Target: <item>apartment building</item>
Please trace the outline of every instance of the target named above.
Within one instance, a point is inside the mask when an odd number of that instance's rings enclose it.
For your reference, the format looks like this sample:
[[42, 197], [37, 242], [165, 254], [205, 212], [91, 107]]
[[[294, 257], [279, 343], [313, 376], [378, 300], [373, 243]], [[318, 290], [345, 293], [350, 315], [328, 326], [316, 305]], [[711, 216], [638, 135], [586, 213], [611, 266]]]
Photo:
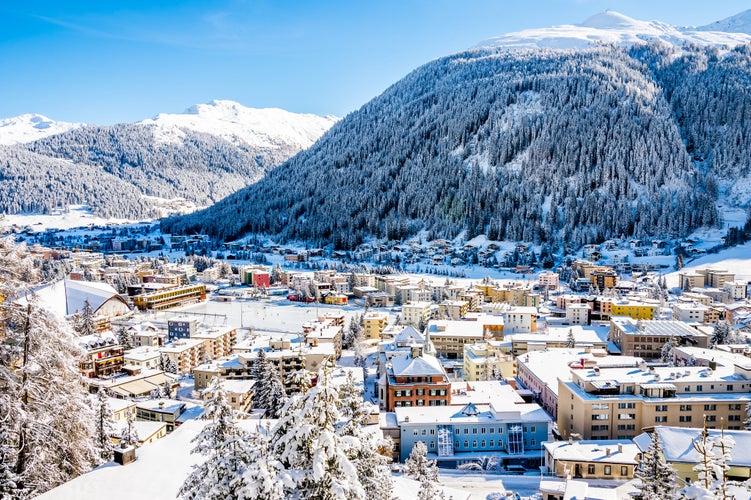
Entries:
[[162, 355], [171, 359], [176, 364], [179, 374], [188, 374], [204, 360], [204, 339], [178, 339], [159, 348]]
[[391, 411], [398, 407], [443, 406], [449, 405], [451, 401], [451, 386], [445, 370], [438, 360], [432, 355], [425, 353], [422, 346], [413, 345], [408, 354], [393, 357], [378, 381], [379, 399], [379, 405], [382, 410]]
[[516, 375], [516, 366], [514, 356], [508, 354], [501, 349], [502, 341], [487, 340], [487, 341], [464, 345], [464, 353], [463, 376], [466, 381], [482, 381], [514, 378]]
[[511, 307], [508, 311], [504, 313], [504, 334], [511, 333], [529, 333], [537, 331], [537, 320], [538, 312], [535, 307]]
[[482, 322], [476, 321], [435, 320], [428, 323], [427, 332], [427, 336], [433, 344], [437, 355], [451, 359], [459, 359], [463, 356], [465, 345], [472, 344], [484, 340], [486, 336], [490, 336]]
[[400, 320], [400, 324], [409, 325], [417, 327], [424, 325], [429, 321], [432, 315], [432, 310], [433, 306], [432, 302], [409, 302], [402, 305], [402, 310]]
[[79, 363], [79, 367], [81, 374], [85, 377], [90, 378], [108, 376], [120, 371], [124, 363], [123, 354], [123, 348], [112, 334], [104, 333], [100, 335], [90, 335], [77, 338], [79, 346], [83, 348], [85, 352]]
[[556, 420], [558, 412], [558, 379], [569, 380], [571, 369], [590, 369], [595, 366], [608, 367], [637, 367], [643, 360], [637, 357], [618, 355], [608, 355], [605, 350], [593, 348], [571, 348], [561, 347], [535, 351], [531, 351], [516, 358], [517, 380], [525, 388], [532, 392], [537, 402]]
[[237, 337], [237, 329], [234, 327], [214, 327], [206, 329], [200, 329], [192, 334], [191, 338], [204, 341], [204, 353], [211, 359], [216, 359], [231, 354]]
[[610, 323], [609, 339], [620, 349], [623, 354], [631, 356], [637, 356], [647, 359], [655, 359], [660, 358], [664, 344], [671, 338], [679, 345], [690, 345], [700, 347], [708, 347], [709, 337], [705, 334], [681, 321], [643, 320], [638, 321], [628, 318], [617, 318], [613, 317]]
[[470, 310], [470, 306], [469, 302], [460, 300], [447, 300], [439, 303], [439, 317], [444, 317], [453, 320], [459, 320], [465, 317]]
[[367, 340], [378, 340], [388, 324], [388, 314], [384, 312], [370, 311], [363, 316], [364, 335]]
[[564, 438], [579, 436], [584, 439], [629, 439], [639, 434], [643, 429], [657, 425], [688, 427], [701, 425], [705, 416], [708, 428], [718, 428], [723, 420], [727, 428], [742, 428], [745, 407], [751, 399], [751, 364], [725, 366], [717, 365], [716, 369], [695, 366], [691, 367], [649, 366], [645, 363], [636, 368], [594, 367], [590, 369], [570, 369], [570, 380], [559, 379], [558, 402], [558, 430]]

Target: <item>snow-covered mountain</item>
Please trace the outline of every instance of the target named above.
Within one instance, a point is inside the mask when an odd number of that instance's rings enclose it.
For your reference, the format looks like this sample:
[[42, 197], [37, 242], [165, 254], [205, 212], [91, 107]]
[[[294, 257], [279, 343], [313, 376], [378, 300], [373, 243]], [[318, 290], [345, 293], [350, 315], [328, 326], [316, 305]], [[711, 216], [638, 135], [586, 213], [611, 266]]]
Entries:
[[[296, 114], [279, 109], [252, 109], [230, 101], [213, 101], [189, 108], [184, 114], [161, 114], [153, 119], [109, 126], [76, 126], [67, 131], [48, 120], [31, 116], [7, 120], [12, 137], [18, 138], [24, 130], [26, 141], [12, 140], [10, 145], [0, 147], [0, 211], [8, 213], [46, 213], [60, 206], [87, 204], [97, 216], [136, 219], [148, 217], [155, 213], [155, 200], [181, 198], [200, 206], [207, 206], [258, 180], [267, 172], [312, 144], [338, 120], [334, 117]], [[37, 125], [40, 130], [59, 130], [57, 134], [35, 137], [21, 124]]]
[[276, 108], [255, 109], [246, 107], [236, 102], [225, 100], [214, 100], [208, 103], [195, 105], [180, 114], [159, 114], [155, 118], [145, 120], [139, 123], [146, 125], [155, 125], [154, 134], [157, 140], [165, 142], [180, 141], [184, 136], [184, 130], [191, 130], [211, 134], [234, 143], [241, 141], [251, 146], [262, 148], [276, 148], [283, 144], [304, 149], [308, 148], [339, 119], [331, 115], [323, 117], [311, 114], [298, 114]]
[[731, 33], [740, 33], [751, 34], [751, 9], [719, 21], [703, 26], [695, 28], [699, 31], [715, 31]]
[[65, 132], [84, 126], [82, 123], [76, 123], [56, 121], [39, 114], [25, 114], [11, 118], [0, 119], [0, 145], [8, 145], [31, 142], [40, 139], [53, 135]]
[[524, 49], [535, 48], [580, 49], [600, 43], [632, 44], [649, 41], [658, 41], [676, 46], [691, 44], [719, 46], [732, 46], [751, 42], [751, 28], [750, 30], [751, 11], [700, 28], [690, 27], [678, 27], [659, 21], [646, 21], [636, 20], [614, 11], [605, 11], [589, 18], [582, 23], [574, 25], [564, 25], [545, 28], [531, 29], [506, 34], [491, 38], [478, 44], [476, 48], [507, 48]]

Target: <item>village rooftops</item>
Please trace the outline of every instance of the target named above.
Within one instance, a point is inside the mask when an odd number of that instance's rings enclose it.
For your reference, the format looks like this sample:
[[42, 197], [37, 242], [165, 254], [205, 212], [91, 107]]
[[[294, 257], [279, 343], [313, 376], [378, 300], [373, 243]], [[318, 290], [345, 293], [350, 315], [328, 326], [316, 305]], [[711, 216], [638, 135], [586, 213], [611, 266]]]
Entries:
[[485, 326], [482, 322], [477, 321], [455, 320], [434, 320], [429, 322], [428, 331], [428, 336], [437, 336], [483, 338], [484, 334]]
[[395, 357], [391, 360], [393, 376], [398, 377], [431, 376], [445, 376], [445, 371], [436, 357], [426, 354], [412, 357], [412, 354], [409, 353], [404, 355]]
[[[670, 463], [680, 462], [694, 464], [701, 462], [701, 455], [693, 448], [693, 440], [702, 434], [702, 428], [692, 428], [657, 426], [653, 430], [658, 434], [663, 450], [665, 460]], [[740, 430], [724, 430], [724, 436], [734, 439], [735, 445], [729, 452], [730, 457], [728, 461], [729, 466], [751, 467], [751, 432]], [[651, 434], [645, 432], [635, 437], [634, 442], [642, 451], [646, 451], [651, 443]], [[707, 433], [712, 437], [719, 436], [723, 431], [708, 428]]]
[[649, 320], [637, 320], [626, 317], [615, 317], [610, 320], [618, 326], [619, 330], [625, 335], [656, 336], [671, 337], [688, 337], [703, 336], [703, 334], [685, 323], [681, 321]]

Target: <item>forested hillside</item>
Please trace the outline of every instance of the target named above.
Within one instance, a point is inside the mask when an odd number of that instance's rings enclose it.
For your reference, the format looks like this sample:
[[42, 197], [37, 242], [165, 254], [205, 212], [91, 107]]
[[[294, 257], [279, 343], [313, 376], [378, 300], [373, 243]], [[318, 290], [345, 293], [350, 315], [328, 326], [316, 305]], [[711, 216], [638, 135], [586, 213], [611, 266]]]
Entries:
[[251, 231], [350, 249], [368, 236], [399, 239], [425, 229], [431, 237], [453, 237], [465, 230], [467, 238], [483, 233], [494, 239], [579, 245], [619, 236], [679, 237], [702, 225], [715, 225], [721, 221], [714, 203], [734, 178], [748, 173], [748, 127], [751, 110], [749, 48], [745, 45], [721, 55], [715, 48], [654, 46], [600, 46], [579, 51], [479, 49], [436, 60], [418, 69], [336, 125], [322, 140], [257, 182], [204, 211], [164, 222], [168, 231], [202, 231], [230, 240]]
[[47, 212], [71, 204], [88, 204], [98, 216], [138, 219], [153, 216], [153, 208], [143, 195], [169, 199], [181, 197], [203, 206], [212, 204], [262, 177], [267, 172], [314, 142], [337, 118], [297, 114], [275, 109], [252, 109], [227, 100], [190, 107], [184, 114], [164, 115], [139, 123], [108, 126], [85, 126], [30, 142], [5, 146], [0, 151], [0, 192], [7, 194], [0, 198], [0, 213]]

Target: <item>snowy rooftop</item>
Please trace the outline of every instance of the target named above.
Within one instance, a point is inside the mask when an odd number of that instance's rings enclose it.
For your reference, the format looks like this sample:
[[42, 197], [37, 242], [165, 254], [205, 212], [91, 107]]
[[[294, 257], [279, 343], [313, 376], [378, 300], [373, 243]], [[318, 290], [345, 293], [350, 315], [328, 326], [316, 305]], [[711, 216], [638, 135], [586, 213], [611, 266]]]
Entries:
[[465, 382], [451, 382], [451, 406], [463, 406], [469, 403], [480, 404], [488, 404], [492, 401], [500, 398], [511, 403], [524, 403], [523, 399], [519, 394], [512, 386], [500, 381], [483, 381]]
[[685, 322], [679, 321], [651, 320], [636, 320], [626, 317], [615, 317], [610, 320], [619, 327], [624, 335], [674, 336], [703, 336], [703, 334], [694, 328], [688, 326]]
[[[82, 281], [65, 279], [39, 289], [35, 293], [39, 300], [41, 306], [61, 318], [82, 310], [87, 299], [94, 313], [108, 300], [114, 297], [124, 302], [114, 288], [106, 283]], [[123, 303], [124, 308], [128, 307]]]
[[437, 336], [466, 337], [483, 338], [484, 334], [484, 324], [479, 321], [453, 320], [435, 320], [429, 322], [428, 329], [428, 335], [432, 337]]
[[166, 344], [159, 350], [164, 353], [178, 353], [202, 345], [204, 341], [203, 339], [191, 339], [180, 339], [171, 343]]
[[391, 361], [394, 376], [445, 376], [446, 373], [437, 358], [428, 354], [424, 354], [413, 358], [410, 353], [394, 357]]
[[160, 351], [154, 347], [142, 346], [124, 352], [124, 359], [127, 361], [145, 361], [160, 357], [161, 355]]
[[[696, 428], [688, 428], [656, 426], [655, 430], [660, 438], [666, 460], [671, 462], [697, 463], [700, 459], [699, 455], [692, 445], [692, 440], [700, 436], [702, 429]], [[729, 464], [734, 466], [751, 467], [751, 432], [745, 431], [725, 430], [724, 435], [735, 440], [735, 445], [730, 452]], [[642, 450], [646, 450], [651, 442], [651, 435], [646, 432], [635, 437], [634, 441]], [[711, 437], [719, 436], [722, 431], [709, 428], [708, 432]]]
[[[634, 465], [638, 464], [637, 456], [641, 451], [638, 446], [631, 441], [603, 440], [605, 441], [575, 441], [571, 443], [564, 441], [554, 441], [542, 443], [545, 449], [552, 455], [555, 460], [630, 464]], [[610, 449], [610, 454], [606, 451]]]
[[543, 351], [532, 351], [517, 357], [517, 363], [522, 364], [555, 394], [558, 394], [558, 379], [569, 380], [571, 371], [570, 364], [575, 363], [581, 365], [581, 361], [584, 360], [585, 365], [596, 362], [598, 366], [627, 366], [636, 367], [642, 358], [627, 356], [595, 356], [576, 348], [549, 348]]
[[434, 423], [443, 424], [474, 423], [502, 423], [525, 422], [550, 422], [550, 416], [538, 405], [533, 403], [519, 404], [505, 400], [497, 397], [490, 405], [477, 404], [472, 406], [478, 411], [463, 412], [466, 406], [402, 407], [396, 407], [394, 413], [400, 426], [407, 425]]
[[256, 380], [232, 380], [224, 379], [220, 382], [222, 386], [226, 392], [236, 394], [246, 394], [252, 390], [256, 383]]

